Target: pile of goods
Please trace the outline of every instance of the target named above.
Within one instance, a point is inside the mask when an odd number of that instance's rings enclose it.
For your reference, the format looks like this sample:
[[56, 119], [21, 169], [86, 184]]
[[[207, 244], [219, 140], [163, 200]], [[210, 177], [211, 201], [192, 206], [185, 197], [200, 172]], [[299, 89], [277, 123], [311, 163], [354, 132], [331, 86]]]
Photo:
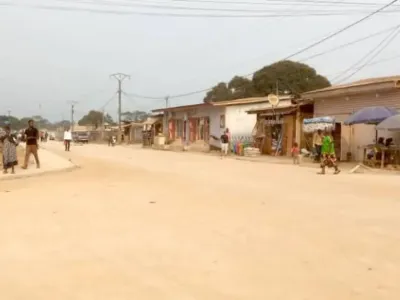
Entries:
[[323, 130], [321, 131], [328, 130], [333, 130], [335, 127], [335, 118], [329, 117], [321, 117], [317, 118], [303, 119], [303, 131], [306, 133], [310, 133], [315, 132], [318, 130]]
[[253, 157], [260, 156], [261, 154], [259, 149], [257, 148], [251, 147], [248, 147], [244, 148], [244, 156], [249, 157]]

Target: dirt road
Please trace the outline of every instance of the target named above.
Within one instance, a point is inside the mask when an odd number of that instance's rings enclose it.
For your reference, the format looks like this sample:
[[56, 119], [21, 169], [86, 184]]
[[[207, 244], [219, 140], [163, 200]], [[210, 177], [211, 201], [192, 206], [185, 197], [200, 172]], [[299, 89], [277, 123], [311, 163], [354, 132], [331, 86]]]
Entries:
[[[303, 300], [400, 299], [400, 192], [398, 176], [352, 175], [316, 176], [316, 170], [291, 166], [260, 164], [191, 154], [163, 152], [129, 148], [86, 145], [73, 148], [68, 157], [82, 165], [82, 169], [68, 173], [0, 183], [0, 290], [2, 299], [56, 300], [200, 299]], [[49, 148], [61, 148], [61, 144], [53, 143]]]

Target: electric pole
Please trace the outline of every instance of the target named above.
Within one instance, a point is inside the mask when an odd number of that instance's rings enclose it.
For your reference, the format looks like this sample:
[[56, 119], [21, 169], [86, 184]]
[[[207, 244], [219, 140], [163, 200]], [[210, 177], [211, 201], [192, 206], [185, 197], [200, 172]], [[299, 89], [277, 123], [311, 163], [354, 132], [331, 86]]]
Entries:
[[169, 96], [166, 96], [165, 99], [166, 108], [170, 107], [169, 106]]
[[72, 134], [74, 127], [74, 117], [75, 109], [74, 111], [75, 105], [79, 102], [75, 101], [70, 101], [71, 107], [71, 119], [70, 121], [71, 123], [70, 130]]
[[130, 79], [130, 75], [125, 74], [121, 73], [118, 73], [110, 75], [110, 77], [116, 79], [118, 82], [118, 118], [119, 132], [118, 139], [120, 142], [122, 131], [121, 116], [122, 112], [121, 107], [122, 89], [122, 83], [126, 78]]

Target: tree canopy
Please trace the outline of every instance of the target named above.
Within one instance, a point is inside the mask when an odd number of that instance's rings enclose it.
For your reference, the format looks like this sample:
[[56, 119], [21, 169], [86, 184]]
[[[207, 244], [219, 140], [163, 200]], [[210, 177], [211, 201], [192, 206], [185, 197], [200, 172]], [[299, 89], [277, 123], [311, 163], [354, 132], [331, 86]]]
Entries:
[[255, 72], [251, 80], [243, 77], [237, 76], [233, 77], [231, 81], [227, 84], [223, 82], [219, 83], [207, 93], [203, 102], [213, 102], [250, 97], [265, 96], [271, 93], [276, 93], [278, 89], [279, 94], [286, 94], [299, 95], [305, 92], [317, 89], [328, 87], [331, 85], [327, 78], [318, 74], [315, 69], [305, 64], [292, 61], [287, 60], [280, 61], [264, 67]]
[[40, 116], [24, 117], [20, 119], [14, 116], [2, 115], [0, 115], [0, 126], [5, 126], [3, 125], [8, 124], [12, 129], [13, 130], [18, 130], [26, 128], [28, 125], [28, 121], [32, 119], [33, 120], [35, 121], [37, 127], [41, 128], [45, 128], [51, 130], [55, 128], [56, 128], [56, 124], [51, 123], [50, 121]]
[[[96, 127], [94, 128], [98, 128], [103, 122], [103, 112], [94, 110], [90, 110], [89, 112], [78, 121], [78, 125], [82, 126], [86, 126], [90, 125]], [[112, 118], [109, 114], [105, 114], [104, 118], [104, 122], [109, 124], [113, 124], [114, 122]]]
[[144, 122], [147, 118], [149, 115], [147, 112], [143, 111], [136, 110], [131, 112], [129, 111], [123, 112], [122, 114], [122, 118], [124, 121], [133, 122]]

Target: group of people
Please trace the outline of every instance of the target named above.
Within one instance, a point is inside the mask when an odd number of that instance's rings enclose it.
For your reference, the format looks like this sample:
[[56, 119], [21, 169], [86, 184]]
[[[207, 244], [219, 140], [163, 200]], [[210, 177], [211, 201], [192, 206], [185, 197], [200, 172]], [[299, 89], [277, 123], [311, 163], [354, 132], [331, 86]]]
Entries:
[[[320, 163], [321, 170], [318, 174], [324, 175], [326, 172], [326, 167], [334, 169], [334, 174], [339, 174], [340, 170], [338, 167], [335, 152], [335, 148], [333, 136], [331, 131], [327, 130], [323, 131], [319, 130], [313, 135], [313, 143], [315, 154], [314, 158], [316, 162]], [[298, 143], [294, 143], [293, 147], [291, 151], [293, 159], [293, 164], [299, 164], [300, 151]]]
[[[12, 133], [9, 125], [5, 125], [3, 134], [0, 137], [0, 142], [2, 143], [2, 147], [3, 173], [7, 174], [10, 168], [13, 175], [15, 172], [15, 168], [18, 164], [17, 147], [20, 141], [16, 135]], [[34, 125], [34, 120], [29, 120], [28, 124], [28, 128], [24, 132], [24, 137], [23, 137], [26, 142], [26, 148], [24, 162], [22, 166], [23, 169], [27, 169], [29, 161], [31, 154], [34, 156], [37, 168], [40, 168], [40, 163], [38, 153], [38, 147], [39, 133], [38, 129]]]

